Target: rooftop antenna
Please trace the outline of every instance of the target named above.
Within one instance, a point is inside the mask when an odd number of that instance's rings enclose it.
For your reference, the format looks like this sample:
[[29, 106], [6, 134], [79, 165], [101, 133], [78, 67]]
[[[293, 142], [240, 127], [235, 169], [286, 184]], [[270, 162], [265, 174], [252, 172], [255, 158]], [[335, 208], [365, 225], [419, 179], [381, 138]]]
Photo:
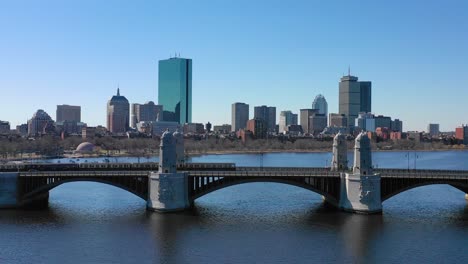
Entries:
[[348, 67], [348, 76], [352, 76], [350, 74], [350, 64]]
[[118, 82], [117, 95], [118, 96], [120, 96], [120, 93], [119, 84]]

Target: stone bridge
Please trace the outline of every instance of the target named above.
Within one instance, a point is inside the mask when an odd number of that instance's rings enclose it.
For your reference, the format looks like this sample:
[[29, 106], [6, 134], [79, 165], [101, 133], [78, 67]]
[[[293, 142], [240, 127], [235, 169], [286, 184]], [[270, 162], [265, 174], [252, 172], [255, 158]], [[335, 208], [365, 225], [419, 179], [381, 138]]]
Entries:
[[329, 204], [346, 211], [366, 213], [379, 213], [382, 209], [382, 202], [402, 192], [416, 187], [433, 184], [448, 184], [466, 193], [468, 192], [468, 171], [432, 170], [372, 169], [370, 143], [366, 134], [359, 135], [356, 140], [354, 164], [352, 168], [348, 168], [347, 153], [344, 136], [339, 134], [335, 137], [333, 148], [333, 160], [330, 168], [292, 168], [270, 167], [237, 167], [233, 164], [212, 163], [188, 164], [183, 163], [183, 138], [176, 134], [165, 133], [161, 142], [160, 163], [87, 165], [81, 167], [71, 166], [44, 165], [28, 171], [28, 165], [17, 171], [12, 168], [0, 167], [0, 208], [16, 208], [26, 206], [34, 206], [47, 205], [49, 191], [65, 182], [90, 181], [109, 184], [128, 191], [147, 201], [148, 209], [164, 212], [183, 210], [193, 205], [196, 199], [214, 191], [234, 185], [255, 182], [273, 182], [287, 184], [307, 189], [322, 195]]

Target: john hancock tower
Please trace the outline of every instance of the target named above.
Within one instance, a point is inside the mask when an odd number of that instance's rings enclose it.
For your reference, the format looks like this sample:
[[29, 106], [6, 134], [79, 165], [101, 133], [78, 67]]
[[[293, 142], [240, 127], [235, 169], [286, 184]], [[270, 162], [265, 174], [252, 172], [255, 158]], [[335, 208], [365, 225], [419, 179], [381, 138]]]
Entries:
[[158, 104], [163, 106], [163, 116], [162, 120], [177, 122], [181, 124], [190, 123], [192, 122], [192, 60], [176, 57], [159, 61], [159, 71], [158, 94]]

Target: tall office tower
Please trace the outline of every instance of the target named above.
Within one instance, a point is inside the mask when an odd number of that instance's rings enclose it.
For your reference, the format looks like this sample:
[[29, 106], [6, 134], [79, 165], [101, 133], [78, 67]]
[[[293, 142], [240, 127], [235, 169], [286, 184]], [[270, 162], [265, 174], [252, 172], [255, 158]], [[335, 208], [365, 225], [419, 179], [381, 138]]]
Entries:
[[244, 103], [237, 102], [232, 104], [232, 117], [231, 128], [233, 132], [236, 132], [241, 129], [245, 129], [247, 125], [247, 121], [249, 120], [249, 105]]
[[108, 102], [107, 109], [107, 126], [108, 130], [112, 133], [125, 133], [129, 128], [129, 115], [130, 117], [129, 108], [129, 102], [125, 97], [120, 95], [120, 91], [118, 87], [117, 91], [117, 95], [113, 96]]
[[358, 77], [352, 76], [348, 73], [348, 75], [342, 77], [339, 86], [339, 114], [344, 114], [348, 119], [348, 126], [351, 128], [355, 125], [355, 120], [358, 116], [359, 112], [371, 112], [371, 82], [359, 82]]
[[283, 133], [287, 131], [287, 127], [290, 125], [297, 125], [298, 117], [298, 115], [297, 114], [293, 114], [291, 111], [287, 110], [288, 111], [282, 111], [280, 112], [279, 125], [279, 133]]
[[140, 104], [134, 103], [131, 108], [132, 110], [132, 121], [131, 119], [132, 128], [136, 128], [136, 124], [140, 122], [147, 121], [157, 121], [159, 116], [159, 121], [162, 121], [163, 110], [163, 106], [159, 105], [155, 105], [155, 103], [151, 101], [149, 101], [144, 104]]
[[327, 118], [328, 114], [328, 105], [326, 100], [324, 96], [320, 94], [316, 96], [312, 104], [312, 109], [316, 109], [318, 110], [318, 114], [322, 114], [326, 116]]
[[264, 105], [262, 106], [258, 106], [254, 107], [254, 119], [260, 119], [264, 121], [268, 132], [274, 132], [276, 129], [276, 107], [269, 107]]
[[175, 57], [165, 60], [159, 60], [158, 87], [158, 104], [163, 106], [163, 116], [161, 120], [177, 122], [180, 124], [191, 123], [192, 121], [192, 61], [193, 60]]
[[432, 136], [435, 136], [439, 134], [440, 133], [439, 126], [440, 128], [439, 124], [428, 124], [427, 133], [428, 133]]
[[311, 132], [309, 130], [310, 126], [310, 117], [312, 116], [320, 110], [317, 109], [300, 109], [300, 124], [304, 133], [307, 134]]
[[81, 122], [81, 108], [80, 106], [62, 105], [57, 105], [56, 116], [56, 122], [70, 121], [75, 122]]

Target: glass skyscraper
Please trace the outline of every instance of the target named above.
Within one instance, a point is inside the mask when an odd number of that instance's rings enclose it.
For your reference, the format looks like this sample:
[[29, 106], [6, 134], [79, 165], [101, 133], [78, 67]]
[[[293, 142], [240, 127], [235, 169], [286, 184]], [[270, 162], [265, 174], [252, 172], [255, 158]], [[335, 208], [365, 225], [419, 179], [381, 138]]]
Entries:
[[192, 122], [192, 60], [175, 57], [165, 60], [159, 60], [158, 95], [158, 104], [163, 106], [163, 121], [173, 121], [181, 124], [190, 123]]

